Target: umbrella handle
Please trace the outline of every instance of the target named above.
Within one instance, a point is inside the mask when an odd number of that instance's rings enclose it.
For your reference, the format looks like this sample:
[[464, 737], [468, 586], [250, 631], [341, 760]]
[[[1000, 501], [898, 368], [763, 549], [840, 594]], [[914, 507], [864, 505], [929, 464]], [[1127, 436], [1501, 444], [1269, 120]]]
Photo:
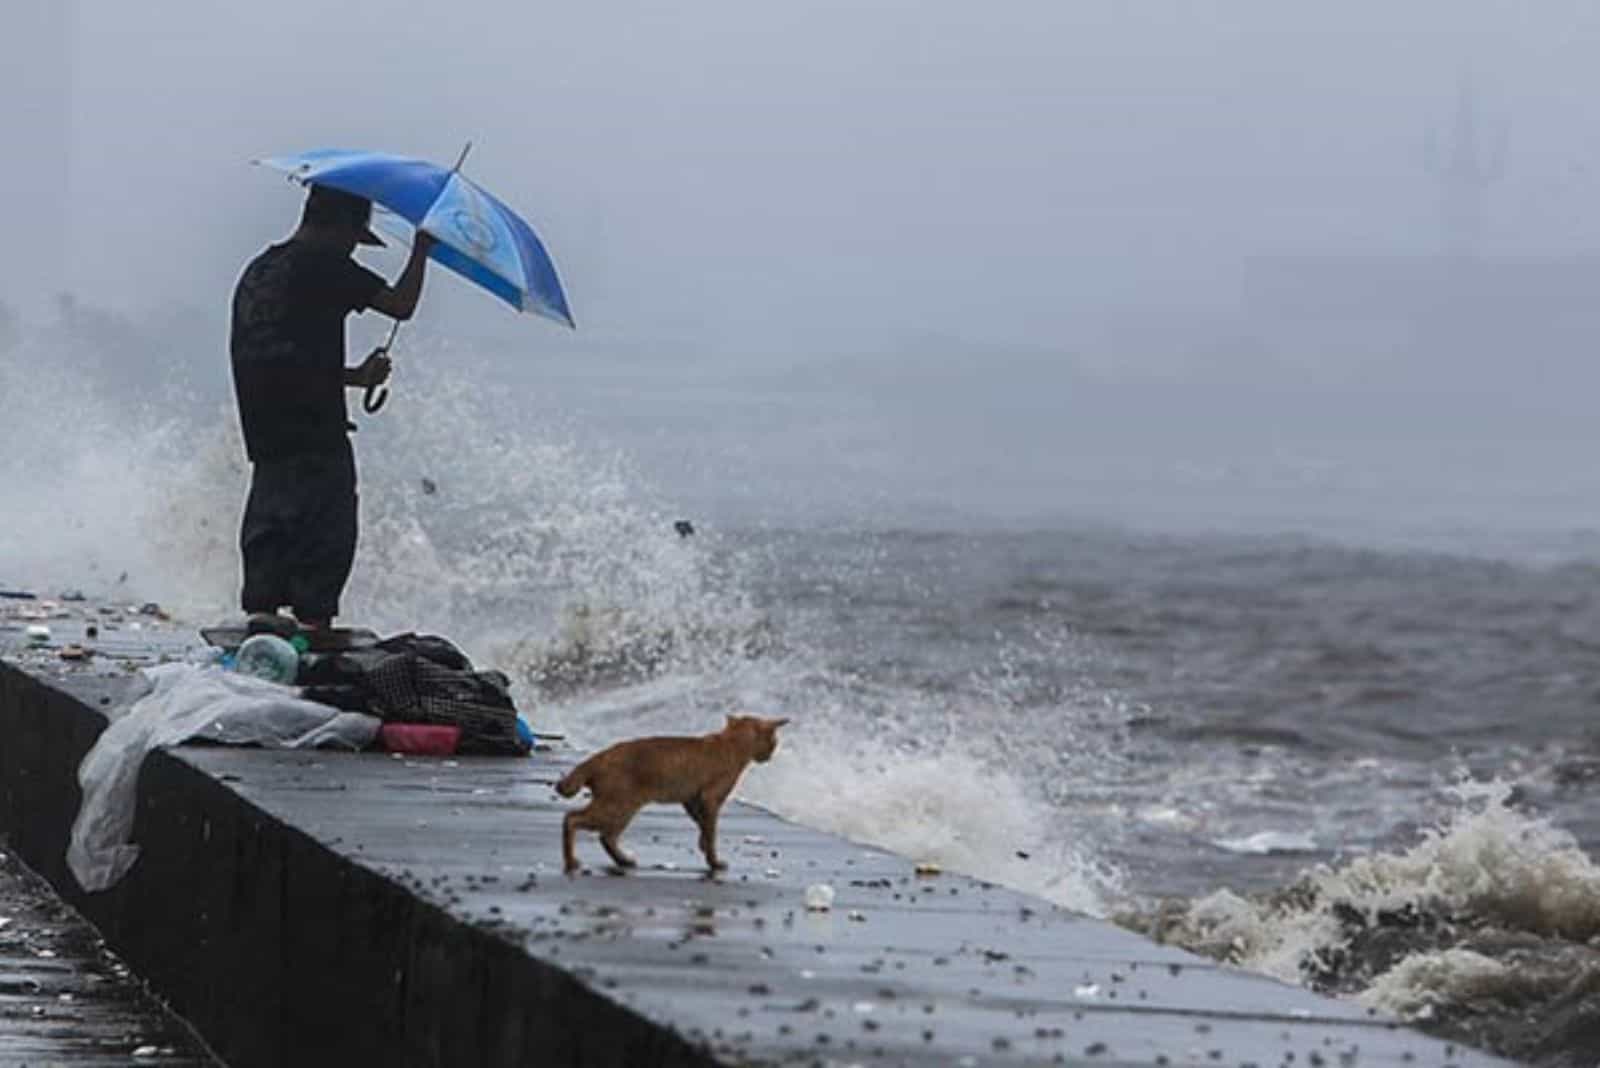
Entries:
[[[364, 411], [370, 414], [375, 414], [381, 410], [388, 397], [388, 391], [386, 387], [379, 385], [370, 385], [365, 388], [362, 403]], [[392, 325], [387, 340], [374, 352], [387, 356], [391, 349], [400, 327], [400, 321], [396, 320]]]

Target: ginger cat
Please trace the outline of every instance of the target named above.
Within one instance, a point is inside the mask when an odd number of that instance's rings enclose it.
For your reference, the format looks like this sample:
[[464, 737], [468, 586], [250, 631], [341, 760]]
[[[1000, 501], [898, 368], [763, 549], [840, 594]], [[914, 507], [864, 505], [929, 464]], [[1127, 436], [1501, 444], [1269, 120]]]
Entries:
[[715, 853], [718, 812], [751, 761], [768, 762], [777, 747], [776, 730], [790, 720], [730, 715], [723, 730], [699, 737], [653, 737], [620, 742], [586, 759], [558, 782], [555, 788], [562, 797], [571, 797], [587, 786], [593, 795], [588, 807], [566, 813], [563, 825], [563, 859], [567, 873], [579, 868], [574, 849], [575, 834], [579, 829], [599, 831], [602, 844], [614, 862], [623, 868], [634, 867], [637, 861], [619, 848], [618, 839], [640, 808], [647, 803], [681, 803], [700, 829], [699, 844], [712, 872], [727, 868]]

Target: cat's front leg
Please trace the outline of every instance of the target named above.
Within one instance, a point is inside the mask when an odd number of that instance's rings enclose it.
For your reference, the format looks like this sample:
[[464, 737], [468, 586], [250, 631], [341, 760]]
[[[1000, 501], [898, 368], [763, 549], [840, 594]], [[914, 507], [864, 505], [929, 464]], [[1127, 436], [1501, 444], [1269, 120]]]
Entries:
[[709, 814], [704, 796], [696, 796], [683, 803], [685, 810], [691, 816], [699, 830], [699, 846], [713, 871], [725, 870], [726, 866], [715, 859], [715, 815]]
[[699, 799], [700, 816], [696, 819], [700, 826], [700, 847], [706, 858], [710, 870], [714, 872], [727, 870], [727, 864], [717, 857], [716, 836], [720, 799]]

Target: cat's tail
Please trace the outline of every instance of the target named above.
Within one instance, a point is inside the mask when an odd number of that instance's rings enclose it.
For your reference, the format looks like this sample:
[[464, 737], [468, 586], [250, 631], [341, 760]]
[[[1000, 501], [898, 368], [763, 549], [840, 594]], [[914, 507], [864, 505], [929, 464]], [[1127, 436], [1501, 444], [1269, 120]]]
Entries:
[[581, 763], [555, 784], [555, 789], [560, 796], [569, 798], [573, 796], [580, 790], [589, 785], [591, 760], [587, 760]]

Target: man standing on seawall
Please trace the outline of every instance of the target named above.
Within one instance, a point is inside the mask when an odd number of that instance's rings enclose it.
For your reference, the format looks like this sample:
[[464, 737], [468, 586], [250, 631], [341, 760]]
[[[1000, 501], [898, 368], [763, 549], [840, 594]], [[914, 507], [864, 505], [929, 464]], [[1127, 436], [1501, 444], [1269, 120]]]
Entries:
[[402, 275], [393, 287], [351, 258], [356, 244], [383, 245], [370, 229], [371, 202], [330, 187], [313, 185], [309, 191], [299, 227], [286, 241], [270, 246], [247, 265], [234, 291], [230, 348], [234, 386], [252, 479], [239, 537], [243, 566], [242, 609], [251, 616], [252, 629], [276, 623], [278, 608], [288, 605], [302, 629], [329, 627], [353, 563], [357, 537], [356, 475], [344, 389], [381, 385], [388, 377], [391, 361], [378, 349], [355, 368], [345, 367], [345, 318], [371, 308], [399, 321], [408, 321], [418, 306], [431, 237], [419, 231]]

